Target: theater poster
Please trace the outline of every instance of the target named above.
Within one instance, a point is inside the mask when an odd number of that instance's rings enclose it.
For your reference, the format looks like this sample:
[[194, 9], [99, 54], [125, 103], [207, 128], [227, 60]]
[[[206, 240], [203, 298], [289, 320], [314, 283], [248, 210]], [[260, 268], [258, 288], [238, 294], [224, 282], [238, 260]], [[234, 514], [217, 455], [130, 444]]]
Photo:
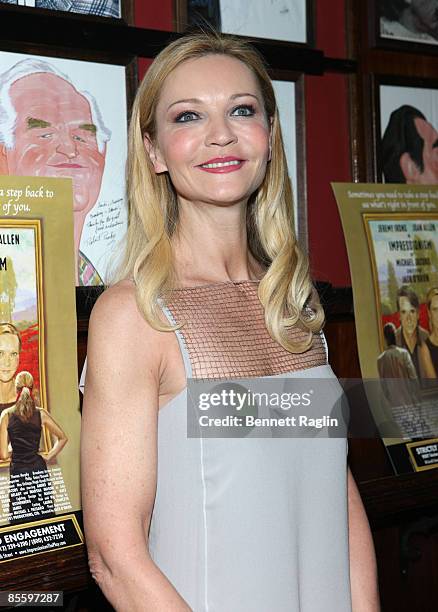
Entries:
[[77, 384], [76, 318], [75, 304], [72, 199], [72, 183], [70, 179], [0, 176], [0, 563], [26, 556], [82, 544], [83, 536], [75, 513], [80, 509], [79, 484], [79, 447], [80, 417]]
[[355, 317], [361, 371], [370, 408], [396, 473], [438, 468], [438, 186], [386, 184], [348, 184], [334, 183], [333, 187], [339, 208], [347, 246], [353, 289]]

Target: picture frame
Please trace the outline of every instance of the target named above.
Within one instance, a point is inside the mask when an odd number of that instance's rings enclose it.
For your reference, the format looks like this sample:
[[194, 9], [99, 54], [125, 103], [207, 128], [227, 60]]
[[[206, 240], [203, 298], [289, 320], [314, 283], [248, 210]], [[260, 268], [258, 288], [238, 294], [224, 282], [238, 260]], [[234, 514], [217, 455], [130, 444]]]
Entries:
[[[59, 14], [68, 15], [75, 19], [96, 20], [105, 22], [114, 20], [123, 22], [129, 25], [134, 25], [134, 0], [108, 0], [106, 3], [107, 7], [102, 7], [102, 2], [97, 2], [94, 0], [89, 0], [90, 8], [90, 12], [81, 11], [75, 10], [75, 0], [0, 0], [0, 10], [15, 10], [19, 12], [31, 12], [46, 16]], [[82, 8], [85, 2], [81, 2]]]
[[[438, 171], [435, 175], [432, 165], [424, 156], [423, 145], [428, 147], [432, 156], [434, 150], [435, 132], [438, 125], [438, 112], [434, 109], [438, 102], [438, 79], [417, 78], [372, 74], [370, 78], [370, 121], [372, 127], [368, 149], [370, 153], [369, 167], [371, 172], [370, 179], [376, 182], [423, 184], [438, 184]], [[422, 138], [423, 144], [418, 139], [418, 135]]]
[[[361, 376], [370, 409], [394, 470], [398, 474], [418, 472], [438, 467], [438, 454], [432, 455], [426, 449], [429, 444], [435, 444], [438, 429], [437, 372], [434, 339], [435, 318], [430, 306], [435, 295], [438, 276], [436, 261], [438, 210], [438, 187], [419, 185], [387, 185], [363, 183], [332, 183], [343, 226], [350, 265], [355, 311], [355, 320]], [[406, 341], [405, 329], [411, 329], [415, 325], [415, 332], [422, 341], [421, 350], [414, 349]], [[399, 368], [396, 377], [394, 369], [396, 363]]]
[[408, 2], [404, 7], [393, 0], [374, 0], [369, 3], [369, 19], [370, 41], [371, 46], [412, 53], [429, 53], [434, 54], [438, 53], [438, 21], [435, 17], [433, 3], [429, 3], [429, 7], [424, 3], [418, 8], [414, 16]]
[[[0, 51], [0, 76], [21, 60], [35, 58], [54, 67], [62, 74], [70, 76], [71, 86], [82, 94], [91, 93], [104, 126], [109, 126], [110, 138], [105, 144], [104, 166], [101, 176], [100, 188], [94, 205], [89, 209], [82, 226], [77, 255], [77, 269], [79, 275], [82, 262], [91, 262], [91, 266], [86, 265], [87, 274], [95, 269], [102, 280], [95, 285], [96, 278], [90, 283], [84, 276], [81, 282], [76, 281], [77, 314], [79, 318], [87, 319], [92, 307], [106, 280], [105, 276], [99, 272], [99, 265], [104, 273], [108, 266], [104, 260], [112, 249], [116, 251], [116, 244], [123, 238], [127, 225], [127, 213], [124, 205], [125, 193], [125, 163], [127, 147], [127, 134], [128, 118], [137, 82], [137, 72], [136, 57], [132, 55], [100, 52], [83, 52], [33, 45], [22, 45], [2, 43]], [[116, 95], [111, 89], [118, 80], [120, 93]], [[109, 97], [107, 104], [102, 102], [103, 96]], [[96, 82], [97, 92], [93, 89], [93, 78]], [[102, 81], [106, 81], [106, 86], [101, 89]], [[71, 74], [65, 69], [71, 66]], [[81, 259], [80, 254], [85, 255], [85, 259]], [[82, 72], [81, 80], [77, 77]], [[79, 218], [75, 211], [75, 219]]]
[[273, 84], [280, 116], [280, 122], [291, 184], [292, 188], [294, 207], [294, 226], [297, 237], [301, 245], [307, 250], [308, 244], [307, 200], [306, 165], [305, 124], [304, 74], [280, 71], [270, 71], [270, 76]]
[[[249, 3], [244, 0], [193, 0], [174, 0], [175, 29], [180, 32], [196, 25], [206, 25], [223, 32], [253, 38], [285, 41], [307, 47], [315, 47], [315, 0], [288, 0], [280, 2], [268, 3], [259, 0]], [[236, 18], [240, 15], [241, 19]]]
[[[0, 510], [1, 531], [9, 531], [10, 512], [20, 523], [53, 518], [54, 505], [58, 516], [65, 512], [80, 512], [79, 471], [79, 444], [80, 422], [76, 365], [76, 324], [75, 299], [72, 287], [74, 282], [73, 221], [71, 211], [72, 185], [69, 179], [21, 176], [0, 176], [1, 215], [0, 222], [3, 241], [3, 257], [0, 282], [3, 295], [8, 295], [8, 304], [3, 300], [1, 319], [2, 331], [14, 335], [15, 358], [9, 362], [11, 380], [2, 380], [2, 414], [16, 401], [15, 382], [19, 376], [27, 382], [36, 404], [51, 415], [63, 432], [67, 432], [68, 442], [55, 467], [45, 465], [38, 457], [46, 457], [52, 446], [50, 423], [32, 420], [32, 427], [40, 430], [40, 445], [31, 451], [27, 474], [33, 493], [22, 482], [8, 483], [9, 461], [2, 462], [1, 478], [4, 495], [9, 493], [10, 506]], [[3, 549], [0, 562], [11, 560], [19, 554]], [[51, 490], [50, 482], [59, 484], [60, 495]], [[37, 495], [41, 503], [38, 508], [32, 504]], [[15, 459], [14, 440], [11, 436], [12, 453]], [[23, 485], [23, 497], [16, 495]], [[17, 447], [17, 463], [22, 451]]]
[[431, 84], [436, 77], [436, 54], [437, 46], [399, 40], [381, 39], [378, 29], [378, 5], [377, 0], [368, 3], [352, 0], [347, 5], [347, 53], [350, 58], [357, 58], [357, 72], [349, 75], [349, 96], [351, 167], [352, 179], [356, 182], [371, 182], [379, 180], [377, 168], [378, 163], [376, 149], [376, 124], [379, 120], [378, 97], [378, 87], [377, 82], [380, 78], [393, 79], [403, 84], [403, 79], [407, 79], [406, 83], [419, 83], [420, 78]]

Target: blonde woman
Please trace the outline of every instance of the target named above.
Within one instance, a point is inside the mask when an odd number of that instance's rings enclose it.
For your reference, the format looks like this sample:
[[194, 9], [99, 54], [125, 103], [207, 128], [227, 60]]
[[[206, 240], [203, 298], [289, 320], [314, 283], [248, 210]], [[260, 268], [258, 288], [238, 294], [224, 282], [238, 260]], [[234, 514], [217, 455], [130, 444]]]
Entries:
[[82, 484], [84, 517], [91, 572], [116, 610], [181, 611], [185, 610], [338, 612], [378, 610], [374, 552], [367, 519], [351, 474], [347, 472], [345, 439], [300, 440], [256, 438], [188, 439], [186, 431], [187, 377], [218, 382], [238, 377], [335, 378], [328, 364], [321, 329], [324, 317], [310, 278], [307, 258], [300, 250], [292, 227], [293, 207], [275, 97], [263, 63], [252, 47], [228, 36], [199, 34], [178, 39], [158, 55], [140, 86], [131, 117], [128, 169], [129, 225], [125, 256], [118, 281], [99, 298], [90, 320], [82, 435]]
[[14, 380], [18, 368], [21, 349], [22, 344], [20, 334], [18, 330], [12, 323], [6, 322], [0, 322], [0, 413], [5, 409], [14, 405], [16, 396]]
[[[46, 410], [36, 406], [32, 393], [33, 387], [33, 377], [28, 371], [21, 371], [16, 377], [15, 381], [16, 395], [17, 399], [13, 406], [3, 411], [0, 420], [0, 459], [5, 460], [10, 459], [10, 523], [16, 523], [37, 518], [47, 518], [55, 515], [52, 486], [46, 464], [59, 454], [68, 440], [64, 432]], [[39, 452], [41, 433], [44, 426], [56, 439], [55, 443], [45, 458]], [[9, 445], [13, 451], [9, 451]]]

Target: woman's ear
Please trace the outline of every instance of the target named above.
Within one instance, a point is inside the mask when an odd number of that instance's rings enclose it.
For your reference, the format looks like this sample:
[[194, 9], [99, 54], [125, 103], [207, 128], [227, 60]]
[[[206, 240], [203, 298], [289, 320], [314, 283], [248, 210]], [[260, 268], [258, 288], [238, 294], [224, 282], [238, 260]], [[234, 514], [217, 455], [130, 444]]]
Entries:
[[421, 173], [417, 165], [412, 159], [409, 153], [406, 152], [401, 155], [400, 160], [400, 168], [405, 178], [407, 184], [415, 184], [419, 182], [419, 177]]
[[146, 152], [149, 156], [154, 168], [156, 175], [167, 171], [167, 167], [162, 158], [161, 153], [158, 147], [153, 142], [149, 135], [150, 134], [145, 133], [143, 137], [143, 141], [145, 148]]

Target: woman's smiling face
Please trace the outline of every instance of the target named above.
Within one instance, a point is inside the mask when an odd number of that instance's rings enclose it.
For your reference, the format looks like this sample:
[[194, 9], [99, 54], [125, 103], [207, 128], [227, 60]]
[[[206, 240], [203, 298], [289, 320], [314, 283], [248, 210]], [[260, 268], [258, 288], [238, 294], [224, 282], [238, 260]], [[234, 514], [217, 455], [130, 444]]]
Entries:
[[145, 142], [157, 173], [168, 172], [180, 200], [198, 203], [228, 205], [246, 201], [263, 181], [269, 157], [270, 124], [265, 112], [262, 96], [256, 77], [250, 69], [241, 61], [227, 55], [208, 55], [204, 57], [185, 61], [166, 78], [156, 110], [156, 137], [152, 146], [145, 135]]

